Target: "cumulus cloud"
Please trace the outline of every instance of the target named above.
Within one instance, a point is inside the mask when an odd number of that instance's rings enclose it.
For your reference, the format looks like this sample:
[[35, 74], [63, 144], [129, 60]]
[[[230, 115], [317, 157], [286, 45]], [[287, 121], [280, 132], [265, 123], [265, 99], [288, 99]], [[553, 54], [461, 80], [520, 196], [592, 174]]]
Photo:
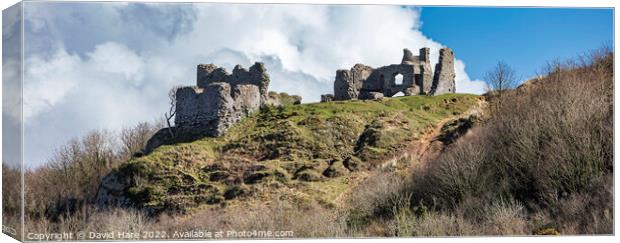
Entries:
[[[176, 85], [192, 85], [195, 81], [195, 66], [199, 63], [213, 63], [230, 69], [238, 63], [246, 67], [257, 61], [264, 61], [272, 80], [270, 90], [301, 95], [305, 102], [318, 101], [321, 93], [331, 93], [336, 69], [350, 68], [356, 63], [364, 63], [375, 67], [400, 62], [403, 47], [415, 50], [422, 47], [431, 47], [431, 61], [436, 62], [441, 44], [432, 40], [419, 31], [419, 11], [412, 8], [370, 5], [366, 6], [205, 4], [127, 4], [105, 3], [27, 3], [26, 8], [26, 35], [29, 46], [26, 52], [25, 116], [28, 117], [26, 143], [40, 152], [33, 153], [29, 159], [35, 163], [43, 162], [53, 149], [71, 137], [77, 137], [92, 129], [117, 129], [159, 116], [167, 107], [167, 90]], [[465, 65], [460, 59], [455, 64], [457, 78], [457, 92], [481, 93], [482, 82], [470, 80], [465, 71]], [[50, 123], [54, 123], [54, 129], [50, 129]]]

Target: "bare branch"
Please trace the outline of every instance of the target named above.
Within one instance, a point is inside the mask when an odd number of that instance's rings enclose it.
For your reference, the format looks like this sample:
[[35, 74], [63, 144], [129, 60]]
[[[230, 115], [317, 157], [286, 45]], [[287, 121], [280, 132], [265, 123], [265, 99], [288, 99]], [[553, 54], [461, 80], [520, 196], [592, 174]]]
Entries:
[[169, 90], [168, 94], [170, 107], [168, 112], [164, 113], [164, 115], [168, 129], [169, 132], [171, 137], [175, 137], [175, 135], [172, 128], [171, 120], [176, 114], [176, 92], [180, 88], [176, 86]]
[[503, 62], [499, 61], [496, 66], [485, 75], [485, 80], [487, 84], [490, 91], [496, 91], [499, 96], [506, 90], [514, 88], [517, 84], [518, 81], [516, 77], [515, 72], [510, 66]]

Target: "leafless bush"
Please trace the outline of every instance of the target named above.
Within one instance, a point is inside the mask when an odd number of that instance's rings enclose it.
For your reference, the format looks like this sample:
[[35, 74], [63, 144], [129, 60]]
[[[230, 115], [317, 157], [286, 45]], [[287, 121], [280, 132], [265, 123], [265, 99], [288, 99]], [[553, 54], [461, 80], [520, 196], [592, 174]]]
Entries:
[[369, 216], [373, 215], [380, 216], [388, 216], [391, 212], [393, 206], [403, 200], [405, 192], [400, 190], [404, 190], [405, 182], [402, 177], [389, 172], [381, 171], [377, 171], [366, 180], [352, 190], [353, 192], [348, 198], [346, 205], [349, 205], [350, 210], [354, 210], [356, 214], [360, 214], [360, 216]]
[[153, 229], [154, 221], [148, 217], [142, 212], [130, 209], [110, 208], [104, 210], [100, 210], [91, 206], [85, 205], [75, 213], [68, 215], [62, 215], [57, 221], [53, 221], [47, 218], [27, 218], [25, 222], [25, 227], [28, 233], [46, 233], [69, 232], [75, 234], [78, 232], [97, 232], [101, 233], [114, 232], [136, 232], [149, 231]]
[[[475, 134], [469, 137], [470, 141], [458, 141], [447, 153], [443, 153], [438, 159], [422, 171], [418, 171], [413, 177], [415, 186], [413, 188], [414, 198], [422, 199], [435, 206], [439, 209], [454, 208], [465, 198], [471, 195], [483, 195], [490, 185], [496, 183], [493, 179], [488, 167], [493, 166], [489, 164], [487, 147], [481, 146], [475, 142], [469, 142], [476, 139], [480, 142], [481, 135]], [[474, 133], [481, 133], [484, 131], [474, 131]], [[432, 194], [428, 192], [432, 190]]]
[[121, 153], [121, 157], [128, 159], [137, 154], [137, 153], [141, 153], [149, 139], [153, 136], [155, 132], [156, 132], [163, 127], [157, 123], [153, 124], [145, 122], [142, 122], [135, 126], [122, 129], [120, 135], [120, 139], [122, 143]]
[[96, 192], [102, 178], [121, 162], [127, 160], [136, 152], [140, 150], [155, 130], [161, 127], [161, 122], [154, 125], [146, 123], [141, 123], [134, 127], [124, 129], [118, 133], [106, 131], [93, 131], [80, 139], [72, 139], [66, 144], [58, 148], [52, 158], [44, 165], [38, 168], [25, 171], [25, 211], [29, 218], [45, 218], [49, 220], [56, 221], [65, 216], [74, 214], [81, 208], [90, 203]]
[[21, 196], [21, 176], [20, 169], [8, 166], [4, 162], [2, 165], [2, 224], [7, 227], [6, 231], [3, 227], [3, 233], [19, 239], [21, 230], [21, 205], [22, 201]]
[[220, 209], [207, 209], [186, 218], [171, 217], [165, 215], [160, 218], [154, 228], [168, 231], [179, 230], [188, 231], [198, 229], [216, 231], [222, 230], [247, 231], [253, 230], [262, 231], [291, 231], [294, 233], [293, 237], [342, 237], [347, 236], [346, 231], [346, 226], [343, 216], [335, 211], [323, 207], [317, 204], [312, 204], [301, 207], [290, 202], [279, 200], [274, 200], [266, 204], [250, 205], [241, 206], [237, 205], [232, 208]]
[[80, 204], [84, 203], [94, 195], [101, 179], [114, 166], [119, 162], [111, 136], [108, 132], [95, 131], [90, 133], [82, 139], [73, 139], [66, 145], [58, 149], [55, 154], [47, 164], [35, 170], [26, 172], [25, 179], [25, 202], [26, 213], [33, 215], [41, 216], [59, 213], [58, 211], [74, 211]]

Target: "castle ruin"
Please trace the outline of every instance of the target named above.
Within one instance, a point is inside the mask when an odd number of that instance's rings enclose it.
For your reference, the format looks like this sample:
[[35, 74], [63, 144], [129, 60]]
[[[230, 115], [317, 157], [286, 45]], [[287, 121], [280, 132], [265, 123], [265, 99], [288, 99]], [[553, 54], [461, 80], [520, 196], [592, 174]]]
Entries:
[[[182, 87], [176, 90], [176, 110], [174, 126], [160, 131], [149, 140], [144, 153], [148, 153], [157, 147], [175, 141], [181, 141], [194, 139], [206, 136], [211, 137], [221, 136], [231, 127], [243, 118], [258, 110], [261, 106], [269, 104], [274, 105], [281, 104], [280, 97], [275, 94], [268, 93], [270, 78], [263, 63], [257, 62], [247, 70], [239, 65], [235, 66], [231, 74], [223, 68], [210, 64], [201, 64], [197, 66], [196, 86]], [[435, 67], [434, 74], [431, 68], [429, 48], [421, 48], [418, 56], [414, 56], [408, 49], [404, 49], [404, 53], [401, 64], [394, 64], [374, 69], [362, 64], [357, 64], [349, 70], [337, 70], [334, 85], [334, 94], [321, 95], [321, 101], [364, 99], [375, 99], [383, 97], [390, 97], [400, 92], [406, 95], [426, 94], [433, 95], [455, 92], [454, 55], [451, 49], [444, 48], [439, 51], [439, 61]], [[298, 99], [293, 103], [298, 104], [302, 99], [298, 96], [289, 96]]]
[[247, 70], [238, 65], [234, 67], [231, 75], [225, 69], [211, 64], [201, 64], [197, 66], [197, 86], [183, 87], [176, 90], [176, 106], [175, 125], [176, 129], [198, 131], [204, 135], [214, 137], [223, 135], [228, 128], [253, 112], [259, 109], [261, 105], [266, 104], [268, 99], [268, 87], [270, 80], [263, 63], [257, 62]]
[[410, 50], [404, 49], [403, 57], [400, 64], [394, 64], [373, 69], [372, 67], [361, 64], [357, 64], [349, 70], [337, 70], [334, 85], [334, 95], [326, 94], [321, 96], [321, 101], [325, 102], [333, 100], [374, 99], [385, 97], [391, 97], [401, 92], [405, 96], [420, 94], [436, 95], [455, 92], [454, 52], [448, 48], [442, 48], [439, 53], [439, 61], [436, 65], [434, 75], [431, 69], [430, 56], [430, 48], [421, 48], [419, 51], [419, 56], [414, 56]]

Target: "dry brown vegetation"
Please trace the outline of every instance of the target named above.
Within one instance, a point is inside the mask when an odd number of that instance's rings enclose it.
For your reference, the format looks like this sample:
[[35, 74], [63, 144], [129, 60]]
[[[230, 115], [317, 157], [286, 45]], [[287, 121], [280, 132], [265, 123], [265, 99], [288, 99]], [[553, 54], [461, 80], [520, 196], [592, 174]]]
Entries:
[[[102, 178], [121, 162], [125, 161], [141, 150], [148, 139], [162, 125], [154, 125], [147, 123], [141, 123], [133, 127], [128, 127], [117, 133], [106, 131], [93, 131], [81, 139], [73, 139], [63, 146], [57, 149], [55, 154], [44, 166], [24, 171], [24, 211], [26, 227], [26, 231], [37, 232], [55, 232], [66, 227], [82, 227], [84, 222], [76, 221], [76, 218], [88, 218], [85, 214], [93, 212], [89, 205], [97, 190]], [[21, 198], [19, 187], [16, 182], [20, 181], [20, 171], [3, 165], [3, 220], [8, 225], [22, 225], [19, 221]], [[100, 219], [93, 222], [102, 222]], [[49, 231], [53, 228], [58, 230], [53, 231]], [[161, 124], [160, 121], [153, 124]], [[103, 213], [100, 217], [109, 213]]]
[[471, 130], [469, 135], [450, 147], [428, 166], [417, 171], [413, 176], [413, 182], [404, 191], [411, 194], [411, 203], [419, 203], [433, 209], [426, 214], [412, 217], [408, 206], [392, 214], [404, 235], [481, 235], [548, 234], [552, 233], [571, 234], [613, 234], [613, 54], [603, 49], [572, 61], [550, 64], [543, 78], [537, 79], [499, 97], [491, 97], [490, 117], [483, 124]]
[[[94, 194], [101, 177], [120, 162], [135, 154], [156, 128], [144, 125], [122, 132], [121, 147], [114, 146], [115, 137], [105, 133], [96, 132], [80, 140], [73, 141], [60, 150], [48, 166], [27, 173], [26, 208], [27, 213], [26, 230], [35, 232], [82, 231], [123, 231], [163, 230], [168, 232], [196, 230], [291, 230], [295, 237], [407, 236], [519, 235], [542, 234], [613, 234], [613, 53], [602, 49], [572, 61], [549, 64], [543, 76], [497, 96], [489, 95], [490, 106], [487, 118], [445, 149], [438, 157], [417, 167], [413, 173], [405, 177], [388, 169], [378, 169], [349, 195], [341, 208], [315, 204], [300, 204], [283, 200], [275, 200], [263, 205], [239, 206], [235, 208], [208, 208], [189, 215], [160, 215], [155, 218], [131, 209], [98, 209], [88, 204]], [[5, 202], [3, 211], [19, 206]], [[5, 191], [5, 197], [17, 197]]]

